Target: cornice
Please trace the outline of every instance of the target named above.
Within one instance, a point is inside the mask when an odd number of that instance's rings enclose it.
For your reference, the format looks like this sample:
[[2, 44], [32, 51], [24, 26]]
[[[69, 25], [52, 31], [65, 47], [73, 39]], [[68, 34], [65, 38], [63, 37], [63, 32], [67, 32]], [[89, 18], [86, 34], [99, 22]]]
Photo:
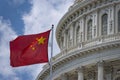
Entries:
[[[113, 42], [109, 42], [104, 44], [100, 44], [95, 46], [89, 47], [83, 48], [85, 49], [78, 50], [68, 53], [64, 56], [63, 56], [60, 58], [56, 60], [55, 61], [54, 56], [52, 60], [53, 68], [53, 73], [56, 69], [57, 71], [57, 68], [59, 68], [59, 66], [66, 64], [66, 63], [78, 58], [82, 58], [84, 55], [84, 57], [88, 55], [95, 54], [97, 54], [94, 52], [103, 51], [108, 49], [119, 48], [120, 46], [120, 41], [117, 41]], [[45, 76], [49, 75], [49, 66], [47, 63], [47, 65], [39, 75], [39, 77], [38, 75], [39, 80], [43, 79]]]

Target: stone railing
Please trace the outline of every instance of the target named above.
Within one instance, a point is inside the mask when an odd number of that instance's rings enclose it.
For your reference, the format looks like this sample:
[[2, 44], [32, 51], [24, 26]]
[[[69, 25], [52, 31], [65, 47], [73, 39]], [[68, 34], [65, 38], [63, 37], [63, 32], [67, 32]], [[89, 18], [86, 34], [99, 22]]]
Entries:
[[80, 49], [85, 49], [83, 48], [91, 47], [96, 45], [103, 44], [109, 42], [120, 40], [120, 33], [116, 33], [118, 34], [114, 34], [102, 36], [95, 38], [91, 40], [85, 41], [75, 45], [76, 46], [73, 46], [67, 49], [65, 49], [55, 56], [53, 57], [53, 61], [57, 60], [63, 57], [64, 56], [68, 55], [70, 52]]
[[115, 34], [103, 36], [98, 37], [89, 41], [85, 41], [83, 45], [83, 47], [87, 47], [100, 44], [103, 43], [109, 42], [117, 40], [120, 40], [120, 32], [119, 34]]

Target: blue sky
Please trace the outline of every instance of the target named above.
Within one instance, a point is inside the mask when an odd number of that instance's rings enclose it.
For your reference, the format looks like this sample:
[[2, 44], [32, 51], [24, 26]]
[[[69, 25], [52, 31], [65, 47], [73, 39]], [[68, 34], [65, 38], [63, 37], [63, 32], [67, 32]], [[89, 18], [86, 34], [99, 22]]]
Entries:
[[21, 34], [23, 34], [23, 29], [24, 23], [22, 19], [22, 14], [29, 12], [31, 8], [31, 5], [29, 1], [27, 0], [0, 0], [0, 4], [1, 2], [0, 7], [0, 16], [1, 16], [6, 20], [10, 20], [12, 27], [13, 30], [17, 32], [16, 33], [20, 35]]
[[[0, 0], [0, 65], [1, 63], [0, 70], [0, 80], [35, 80], [37, 76], [40, 72], [42, 70], [42, 66], [46, 64], [39, 64], [27, 66], [14, 68], [11, 67], [9, 61], [10, 54], [9, 49], [9, 41], [10, 41], [16, 38], [17, 36], [22, 35], [38, 33], [45, 31], [51, 28], [51, 24], [55, 24], [55, 30], [58, 22], [68, 9], [69, 6], [72, 5], [74, 0]], [[58, 54], [59, 52], [59, 48], [58, 48], [54, 35], [54, 55]], [[49, 51], [50, 53], [50, 50]]]

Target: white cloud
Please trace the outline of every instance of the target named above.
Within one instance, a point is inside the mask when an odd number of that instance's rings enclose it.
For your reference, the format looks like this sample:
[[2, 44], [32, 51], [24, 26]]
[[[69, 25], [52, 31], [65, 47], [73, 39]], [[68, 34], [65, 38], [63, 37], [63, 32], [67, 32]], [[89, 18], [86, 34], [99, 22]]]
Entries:
[[17, 36], [15, 32], [10, 28], [10, 22], [8, 20], [6, 21], [2, 19], [4, 18], [0, 17], [0, 35], [1, 33], [0, 38], [0, 65], [1, 63], [0, 70], [0, 75], [5, 76], [3, 77], [7, 78], [11, 76], [16, 76], [15, 73], [10, 66], [9, 61], [9, 54], [10, 56], [9, 47], [9, 41], [13, 39]]
[[[32, 6], [30, 11], [29, 13], [25, 13], [22, 18], [24, 22], [24, 34], [40, 33], [41, 32], [45, 31], [49, 29], [51, 29], [51, 25], [54, 24], [56, 29], [57, 24], [60, 19], [67, 10], [70, 5], [71, 5], [73, 0], [42, 0], [42, 3], [41, 0], [28, 0], [31, 1]], [[12, 68], [10, 65], [9, 59], [10, 55], [9, 48], [9, 41], [13, 40], [17, 35], [16, 34], [11, 28], [10, 21], [6, 21], [1, 18], [3, 17], [0, 17], [0, 64], [1, 62], [0, 70], [0, 76], [1, 74], [4, 78], [4, 80], [9, 80], [7, 79], [14, 80], [21, 80], [21, 77], [17, 73], [22, 74], [26, 72], [28, 72], [28, 75], [32, 75], [34, 77], [30, 80], [35, 80], [35, 79], [39, 73], [42, 69], [43, 64], [32, 65], [30, 66], [24, 67]], [[58, 53], [59, 51], [59, 49], [56, 42], [55, 37], [55, 32], [54, 34], [54, 55]], [[20, 1], [18, 0], [12, 0], [15, 1]], [[23, 2], [18, 2], [21, 3]], [[23, 1], [25, 0], [21, 0]]]
[[54, 25], [56, 26], [59, 20], [62, 16], [67, 10], [70, 4], [72, 4], [72, 3], [71, 1], [73, 0], [69, 1], [63, 0], [43, 0], [41, 3], [41, 0], [34, 0], [30, 3], [33, 5], [31, 10], [30, 13], [24, 15], [23, 18], [25, 26], [25, 34], [36, 33], [47, 30], [48, 29], [50, 29], [52, 24], [56, 24]]
[[[38, 33], [43, 32], [49, 29], [51, 29], [51, 25], [54, 24], [55, 26], [55, 30], [57, 25], [57, 24], [60, 19], [63, 15], [68, 9], [68, 7], [72, 4], [73, 0], [42, 0], [42, 3], [41, 0], [33, 0], [31, 1], [32, 7], [30, 12], [23, 15], [24, 24], [25, 24], [24, 34]], [[34, 72], [32, 72], [34, 77], [36, 78], [38, 74], [41, 70], [41, 66], [37, 66], [36, 68], [36, 65], [34, 69], [32, 66], [32, 71]], [[59, 51], [59, 49], [56, 42], [55, 37], [55, 31], [54, 33], [54, 55], [58, 53]], [[49, 54], [51, 54], [50, 50], [49, 49]]]

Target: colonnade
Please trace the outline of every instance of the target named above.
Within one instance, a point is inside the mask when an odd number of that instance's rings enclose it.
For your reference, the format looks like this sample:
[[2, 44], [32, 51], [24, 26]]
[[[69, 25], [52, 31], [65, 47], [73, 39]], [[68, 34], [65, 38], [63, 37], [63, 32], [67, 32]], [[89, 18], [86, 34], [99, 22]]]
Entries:
[[[97, 74], [97, 80], [104, 80], [104, 62], [99, 62], [95, 65], [97, 65], [97, 72], [96, 70]], [[78, 67], [76, 70], [77, 74], [77, 79], [78, 80], [85, 80], [85, 75], [84, 77], [85, 73], [84, 75], [84, 68], [85, 70], [84, 66], [80, 66], [82, 67]], [[73, 80], [73, 79], [69, 78], [71, 77], [70, 75], [68, 79], [68, 77], [67, 73], [63, 73], [60, 77], [60, 80]], [[74, 79], [74, 80], [77, 80], [76, 79]], [[94, 77], [93, 75], [92, 77]], [[91, 74], [92, 74], [92, 73], [91, 72]]]

